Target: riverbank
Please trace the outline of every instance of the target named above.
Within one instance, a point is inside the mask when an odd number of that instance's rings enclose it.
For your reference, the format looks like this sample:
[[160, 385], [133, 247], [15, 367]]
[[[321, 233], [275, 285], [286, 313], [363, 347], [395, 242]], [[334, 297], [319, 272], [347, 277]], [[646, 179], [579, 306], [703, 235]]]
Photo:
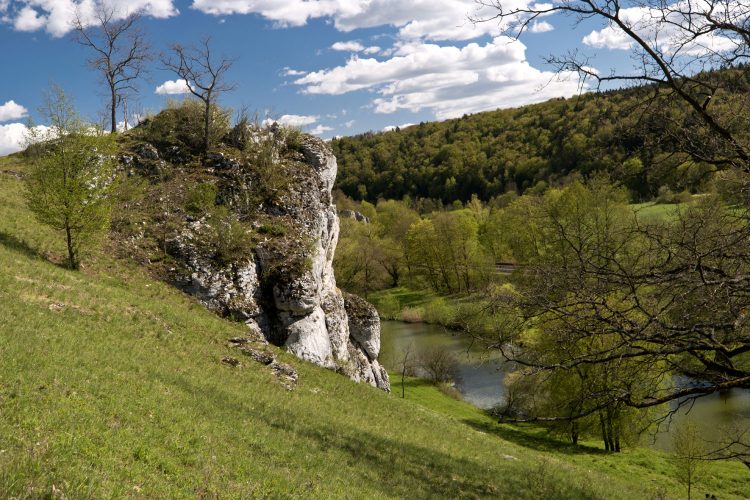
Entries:
[[481, 319], [480, 313], [485, 298], [480, 294], [457, 294], [446, 296], [441, 296], [427, 290], [416, 290], [403, 286], [372, 292], [367, 299], [375, 305], [382, 319], [387, 320], [402, 321], [408, 323], [422, 323], [442, 326], [451, 330], [461, 331], [466, 329], [467, 322], [471, 321], [472, 327], [490, 329], [491, 325], [488, 318]]

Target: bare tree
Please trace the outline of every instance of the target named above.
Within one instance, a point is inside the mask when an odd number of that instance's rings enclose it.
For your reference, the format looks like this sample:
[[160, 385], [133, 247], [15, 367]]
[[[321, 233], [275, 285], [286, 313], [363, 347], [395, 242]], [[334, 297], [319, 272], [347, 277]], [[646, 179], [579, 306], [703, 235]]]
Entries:
[[402, 353], [399, 363], [400, 370], [401, 374], [401, 379], [402, 399], [406, 398], [405, 397], [405, 378], [407, 375], [411, 375], [415, 366], [415, 361], [412, 357], [413, 343], [410, 343], [407, 347]]
[[117, 108], [128, 92], [137, 92], [135, 81], [145, 73], [147, 63], [151, 58], [150, 47], [139, 25], [140, 15], [134, 12], [121, 20], [119, 13], [112, 7], [98, 4], [92, 25], [77, 12], [73, 24], [75, 41], [93, 52], [92, 57], [88, 59], [88, 64], [96, 71], [103, 75], [109, 92], [110, 101], [109, 105], [111, 126], [111, 132], [115, 133], [117, 129]]
[[232, 67], [234, 60], [223, 56], [216, 57], [212, 53], [210, 45], [211, 37], [204, 37], [198, 46], [190, 47], [185, 47], [179, 44], [171, 45], [171, 56], [162, 58], [162, 62], [165, 68], [173, 72], [180, 78], [185, 81], [191, 94], [198, 98], [204, 105], [204, 127], [203, 148], [206, 152], [210, 146], [210, 133], [212, 110], [220, 94], [234, 90], [236, 85], [225, 81], [227, 71]]
[[458, 370], [459, 365], [458, 361], [451, 351], [446, 346], [439, 346], [429, 348], [420, 353], [418, 362], [420, 368], [426, 372], [430, 380], [436, 383], [447, 383], [455, 380]]

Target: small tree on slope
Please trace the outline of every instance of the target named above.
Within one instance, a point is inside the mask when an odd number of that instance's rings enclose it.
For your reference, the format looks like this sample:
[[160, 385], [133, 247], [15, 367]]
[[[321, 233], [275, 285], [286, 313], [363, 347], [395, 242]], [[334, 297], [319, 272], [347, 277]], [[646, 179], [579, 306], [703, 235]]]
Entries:
[[114, 176], [114, 163], [115, 143], [111, 136], [98, 134], [78, 117], [71, 102], [59, 87], [54, 87], [45, 97], [45, 103], [39, 112], [52, 123], [49, 128], [37, 127], [30, 133], [29, 142], [37, 145], [32, 150], [32, 165], [26, 180], [26, 199], [29, 207], [39, 221], [65, 234], [68, 268], [79, 269], [81, 250], [91, 243], [109, 227], [110, 205], [110, 194]]

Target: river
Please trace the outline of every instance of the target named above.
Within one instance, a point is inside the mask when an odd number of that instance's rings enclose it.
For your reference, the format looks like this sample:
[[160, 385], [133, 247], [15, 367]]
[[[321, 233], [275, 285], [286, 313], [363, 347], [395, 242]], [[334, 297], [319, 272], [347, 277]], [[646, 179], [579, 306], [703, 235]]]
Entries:
[[[482, 409], [489, 409], [504, 402], [505, 388], [503, 382], [505, 372], [509, 367], [497, 352], [488, 351], [471, 342], [468, 338], [460, 333], [448, 330], [441, 326], [418, 323], [406, 323], [394, 321], [384, 321], [382, 325], [380, 362], [390, 371], [397, 371], [403, 353], [411, 344], [412, 352], [418, 353], [427, 349], [442, 346], [450, 350], [459, 361], [456, 387], [466, 401]], [[686, 418], [690, 418], [702, 427], [704, 436], [710, 439], [719, 439], [722, 428], [738, 423], [746, 428], [750, 426], [750, 391], [736, 389], [723, 394], [715, 394], [698, 399], [691, 407], [683, 407], [672, 422], [676, 423]], [[668, 432], [664, 431], [656, 435], [656, 446], [665, 449], [670, 448]]]

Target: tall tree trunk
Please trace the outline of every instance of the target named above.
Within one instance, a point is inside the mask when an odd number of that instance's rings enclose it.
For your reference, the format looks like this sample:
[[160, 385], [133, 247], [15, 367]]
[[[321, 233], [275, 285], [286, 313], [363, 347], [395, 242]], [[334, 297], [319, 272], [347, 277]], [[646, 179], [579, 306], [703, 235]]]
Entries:
[[611, 451], [610, 449], [609, 442], [605, 420], [603, 413], [599, 410], [599, 415], [602, 437], [605, 447], [605, 451]]
[[117, 130], [116, 114], [117, 100], [117, 95], [115, 87], [112, 85], [110, 86], [111, 94], [111, 134], [115, 134]]
[[211, 110], [210, 105], [210, 98], [205, 101], [204, 127], [203, 148], [203, 152], [207, 152], [209, 148], [209, 141], [210, 119]]
[[65, 227], [66, 235], [66, 239], [68, 254], [68, 264], [69, 268], [73, 270], [78, 269], [78, 265], [77, 258], [73, 242], [71, 230], [70, 226], [66, 221]]

